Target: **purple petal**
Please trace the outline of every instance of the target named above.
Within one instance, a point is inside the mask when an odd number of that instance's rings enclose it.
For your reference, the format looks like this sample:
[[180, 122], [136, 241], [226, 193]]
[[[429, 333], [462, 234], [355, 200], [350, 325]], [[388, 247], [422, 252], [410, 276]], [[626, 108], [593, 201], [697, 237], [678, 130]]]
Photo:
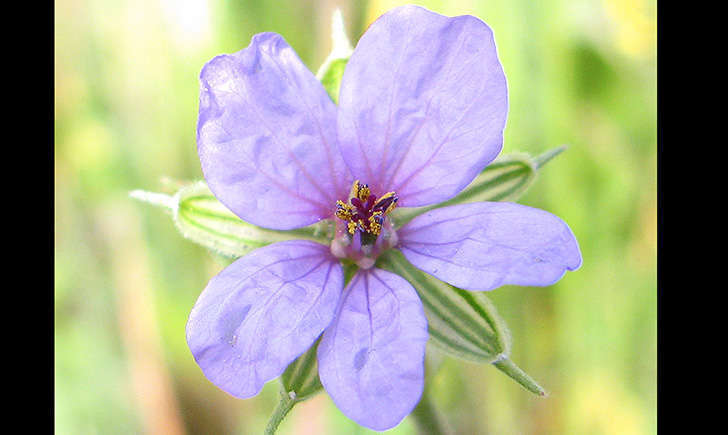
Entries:
[[401, 251], [412, 264], [424, 271], [454, 286], [469, 290], [490, 290], [505, 284], [532, 286], [544, 286], [553, 284], [563, 276], [566, 270], [575, 270], [581, 266], [581, 256], [577, 242], [569, 227], [558, 217], [545, 211], [513, 203], [503, 202], [479, 202], [435, 209], [417, 217], [403, 227], [398, 233]]
[[260, 248], [234, 262], [211, 280], [194, 306], [187, 324], [187, 341], [195, 359], [208, 379], [220, 388], [236, 397], [245, 398], [256, 395], [266, 382], [279, 376], [294, 359], [307, 350], [333, 319], [343, 285], [343, 273], [339, 262], [330, 255], [327, 247], [308, 241], [286, 241]]
[[386, 13], [374, 22], [360, 40], [347, 65], [342, 81], [339, 100], [338, 132], [342, 153], [355, 178], [367, 183], [379, 194], [393, 190], [397, 192], [401, 206], [411, 207], [438, 203], [457, 194], [501, 151], [507, 111], [507, 91], [505, 75], [498, 59], [491, 29], [480, 20], [472, 16], [446, 17], [417, 6], [403, 6]]
[[385, 430], [395, 426], [415, 407], [423, 391], [424, 362], [425, 344], [428, 338], [427, 323], [420, 300], [415, 290], [406, 280], [395, 274], [377, 269], [358, 272], [347, 287], [342, 298], [336, 320], [325, 332], [318, 348], [319, 373], [322, 384], [340, 410], [351, 419], [362, 425], [375, 430]]
[[285, 230], [304, 226], [332, 216], [335, 201], [348, 193], [348, 173], [337, 146], [336, 129], [336, 107], [322, 86], [281, 36], [271, 33], [254, 35], [249, 47], [234, 54], [217, 56], [205, 65], [200, 75], [201, 87], [197, 139], [199, 156], [206, 181], [216, 197], [242, 219], [262, 227]]

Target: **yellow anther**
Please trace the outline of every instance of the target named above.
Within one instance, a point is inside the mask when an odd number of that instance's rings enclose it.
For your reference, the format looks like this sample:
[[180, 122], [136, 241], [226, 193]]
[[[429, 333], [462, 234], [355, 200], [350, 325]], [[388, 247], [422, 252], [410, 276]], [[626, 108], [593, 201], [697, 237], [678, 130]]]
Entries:
[[353, 216], [353, 207], [347, 204], [340, 200], [337, 200], [337, 209], [335, 213], [335, 216], [341, 219], [346, 221], [350, 220]]
[[369, 232], [375, 235], [379, 235], [381, 232], [382, 226], [378, 217], [382, 215], [382, 214], [383, 213], [378, 211], [373, 213], [373, 215], [368, 218], [369, 224]]
[[365, 202], [369, 197], [371, 193], [369, 186], [365, 184], [363, 185], [359, 185], [357, 196], [360, 200], [360, 201]]
[[371, 193], [370, 189], [367, 184], [362, 184], [359, 180], [355, 180], [352, 186], [352, 188], [350, 193], [350, 197], [354, 198], [358, 198], [360, 201], [364, 202], [367, 200]]
[[395, 192], [388, 192], [378, 199], [373, 195], [368, 185], [356, 180], [352, 185], [349, 197], [349, 203], [339, 200], [336, 203], [336, 207], [335, 216], [345, 222], [347, 231], [352, 235], [359, 231], [370, 234], [375, 237], [371, 240], [376, 240], [376, 236], [381, 234], [385, 220], [385, 216], [395, 208], [398, 199]]
[[357, 223], [352, 221], [349, 221], [347, 225], [348, 232], [352, 235], [354, 235], [357, 228]]
[[396, 207], [397, 199], [395, 192], [392, 191], [387, 193], [380, 197], [374, 205], [374, 209], [387, 203], [386, 209], [382, 210], [385, 215], [389, 213]]

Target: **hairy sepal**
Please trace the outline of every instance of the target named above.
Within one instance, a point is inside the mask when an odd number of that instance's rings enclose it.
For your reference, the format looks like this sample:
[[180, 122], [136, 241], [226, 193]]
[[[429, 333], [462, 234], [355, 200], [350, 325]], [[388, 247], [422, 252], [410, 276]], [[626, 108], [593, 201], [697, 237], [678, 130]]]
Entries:
[[330, 239], [332, 230], [330, 221], [325, 221], [299, 229], [285, 231], [262, 228], [242, 220], [216, 199], [203, 180], [183, 186], [173, 195], [136, 191], [131, 193], [131, 197], [165, 208], [171, 213], [175, 226], [184, 237], [224, 257], [234, 259], [242, 256], [254, 249], [274, 243], [287, 240], [302, 239], [327, 244]]
[[469, 292], [449, 285], [421, 271], [412, 265], [399, 251], [391, 250], [380, 256], [377, 266], [395, 273], [406, 279], [415, 287], [422, 301], [429, 325], [430, 343], [452, 356], [471, 362], [492, 364], [517, 382], [526, 389], [541, 396], [547, 395], [545, 390], [533, 379], [509, 359], [511, 348], [511, 334], [504, 320], [500, 317], [491, 301], [483, 292]]
[[433, 209], [453, 205], [476, 202], [491, 201], [515, 201], [520, 198], [535, 181], [540, 168], [557, 155], [561, 153], [566, 148], [562, 146], [548, 151], [535, 157], [522, 153], [515, 153], [502, 155], [484, 169], [466, 188], [453, 198], [447, 201], [431, 206], [408, 208], [399, 208], [392, 213], [396, 228], [400, 228], [415, 217]]

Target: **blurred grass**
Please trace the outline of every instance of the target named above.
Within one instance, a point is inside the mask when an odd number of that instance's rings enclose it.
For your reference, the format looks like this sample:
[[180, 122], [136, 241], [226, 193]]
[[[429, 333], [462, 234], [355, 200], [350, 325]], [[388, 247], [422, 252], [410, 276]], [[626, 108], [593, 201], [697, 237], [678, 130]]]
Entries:
[[[148, 1], [58, 0], [55, 5], [55, 243], [56, 432], [63, 434], [110, 433], [260, 433], [276, 401], [277, 386], [271, 382], [256, 399], [235, 400], [206, 381], [190, 356], [183, 334], [187, 315], [209, 278], [222, 267], [202, 249], [180, 238], [165, 213], [131, 201], [126, 194], [131, 189], [163, 190], [175, 180], [201, 179], [195, 144], [199, 70], [212, 56], [245, 48], [254, 32], [280, 32], [314, 72], [330, 50], [329, 21], [333, 7], [341, 6], [354, 42], [376, 16], [402, 2], [277, 1]], [[656, 432], [656, 1], [474, 0], [418, 2], [446, 15], [474, 14], [492, 26], [509, 85], [510, 105], [504, 150], [537, 153], [565, 143], [569, 149], [545, 167], [537, 183], [520, 202], [553, 212], [567, 221], [580, 241], [584, 266], [548, 288], [505, 287], [489, 293], [514, 333], [514, 360], [551, 391], [547, 400], [531, 395], [494, 369], [445, 358], [441, 369], [427, 384], [455, 433], [643, 434]], [[281, 433], [366, 433], [339, 413], [324, 393], [297, 407], [281, 427]], [[415, 425], [407, 419], [391, 433], [414, 433]]]

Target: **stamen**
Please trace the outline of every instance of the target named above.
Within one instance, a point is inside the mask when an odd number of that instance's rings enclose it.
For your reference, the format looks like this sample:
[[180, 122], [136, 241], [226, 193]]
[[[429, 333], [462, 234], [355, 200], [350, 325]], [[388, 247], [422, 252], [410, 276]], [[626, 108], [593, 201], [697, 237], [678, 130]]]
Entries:
[[384, 217], [381, 211], [376, 211], [373, 215], [369, 217], [368, 222], [369, 220], [369, 232], [375, 235], [379, 235], [381, 231], [382, 225], [384, 221]]
[[365, 184], [359, 184], [358, 187], [357, 194], [357, 198], [358, 198], [362, 201], [366, 201], [369, 197], [371, 193], [370, 188]]
[[398, 199], [395, 192], [388, 192], [379, 198], [372, 193], [368, 185], [356, 180], [353, 184], [350, 193], [349, 200], [349, 204], [341, 200], [337, 200], [335, 216], [347, 223], [347, 231], [353, 235], [358, 231], [364, 234], [371, 235], [373, 240], [381, 233], [385, 220], [385, 216], [391, 212], [396, 206]]
[[382, 211], [385, 215], [395, 208], [398, 198], [394, 192], [388, 192], [380, 198], [374, 206], [373, 210]]
[[349, 233], [353, 235], [355, 232], [357, 228], [358, 224], [355, 222], [354, 221], [350, 221], [347, 226], [349, 227], [347, 229]]
[[366, 201], [371, 192], [367, 184], [362, 184], [359, 180], [355, 180], [352, 186], [350, 193], [350, 198], [356, 198], [362, 201]]
[[347, 221], [351, 219], [353, 215], [353, 207], [347, 204], [340, 200], [338, 200], [336, 206], [337, 204], [337, 209], [335, 213], [336, 217], [341, 219]]

